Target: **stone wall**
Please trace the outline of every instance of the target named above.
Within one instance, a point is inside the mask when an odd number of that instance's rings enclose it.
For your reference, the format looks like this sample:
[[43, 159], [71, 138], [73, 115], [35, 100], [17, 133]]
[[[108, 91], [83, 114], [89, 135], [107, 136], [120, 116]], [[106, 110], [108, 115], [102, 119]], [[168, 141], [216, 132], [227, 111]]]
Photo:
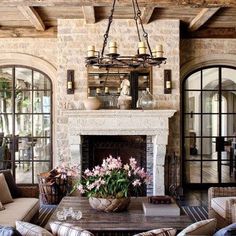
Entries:
[[[65, 132], [68, 128], [68, 117], [62, 113], [68, 107], [80, 107], [82, 101], [87, 95], [87, 69], [84, 63], [84, 58], [86, 55], [88, 45], [95, 45], [97, 50], [101, 50], [103, 39], [103, 35], [107, 26], [107, 19], [95, 24], [88, 25], [82, 20], [67, 20], [63, 19], [58, 21], [58, 82], [58, 91], [57, 108], [58, 106], [56, 136], [61, 138], [56, 140], [58, 149], [58, 157], [70, 157], [70, 153], [67, 132]], [[156, 21], [144, 26], [150, 36], [150, 43], [152, 47], [159, 43], [163, 44], [165, 55], [167, 58], [167, 64], [153, 70], [153, 92], [158, 101], [158, 108], [165, 109], [172, 109], [179, 110], [179, 34], [179, 20], [162, 20]], [[115, 20], [112, 24], [110, 38], [118, 43], [118, 52], [125, 55], [133, 55], [136, 49], [138, 40], [133, 20]], [[171, 121], [171, 131], [169, 142], [170, 150], [174, 150], [179, 154], [179, 129], [175, 129], [179, 122], [179, 117], [177, 114]], [[171, 69], [172, 73], [173, 87], [172, 94], [168, 95], [163, 95], [163, 69]], [[72, 95], [66, 95], [66, 71], [69, 69], [75, 69], [75, 93]]]
[[57, 62], [57, 39], [55, 38], [46, 39], [34, 38], [35, 39], [27, 38], [0, 38], [0, 53], [11, 53], [9, 52], [20, 53], [35, 56], [47, 61], [57, 67], [58, 63]]
[[[58, 22], [58, 37], [53, 39], [15, 38], [6, 39], [4, 38], [0, 39], [0, 59], [1, 54], [15, 52], [40, 58], [53, 65], [57, 70], [57, 76], [53, 77], [54, 89], [54, 166], [61, 159], [70, 160], [71, 155], [69, 147], [69, 136], [68, 129], [70, 125], [68, 122], [68, 116], [63, 112], [70, 107], [79, 108], [83, 100], [87, 95], [87, 69], [84, 63], [84, 58], [86, 55], [88, 45], [95, 45], [98, 50], [102, 48], [103, 35], [107, 26], [107, 19], [94, 24], [85, 24], [84, 20], [68, 19], [60, 19]], [[179, 82], [180, 72], [179, 67], [180, 63], [179, 54], [179, 20], [158, 20], [144, 26], [150, 37], [150, 45], [154, 48], [156, 44], [163, 44], [164, 49], [164, 53], [167, 58], [167, 64], [163, 65], [159, 68], [153, 68], [153, 93], [158, 101], [158, 108], [163, 109], [174, 109], [179, 111]], [[111, 29], [111, 40], [116, 41], [118, 45], [119, 52], [125, 55], [134, 54], [137, 46], [137, 37], [134, 20], [114, 20]], [[177, 114], [171, 119], [170, 124], [169, 151], [179, 153], [179, 127], [179, 115]], [[171, 69], [172, 73], [173, 89], [171, 94], [164, 95], [163, 90], [163, 69]], [[75, 69], [75, 93], [71, 95], [66, 94], [66, 78], [68, 69]]]

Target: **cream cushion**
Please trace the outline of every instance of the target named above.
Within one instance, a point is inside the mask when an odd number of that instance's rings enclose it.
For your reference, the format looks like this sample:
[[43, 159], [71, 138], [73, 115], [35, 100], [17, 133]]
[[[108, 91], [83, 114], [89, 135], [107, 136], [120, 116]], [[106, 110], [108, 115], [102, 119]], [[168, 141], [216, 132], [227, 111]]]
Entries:
[[10, 226], [15, 227], [15, 223], [17, 220], [30, 221], [31, 218], [38, 212], [39, 208], [39, 199], [33, 198], [17, 198], [13, 200], [15, 201], [4, 205], [5, 209], [6, 210], [0, 211], [0, 225], [6, 226]]
[[145, 232], [139, 233], [132, 236], [175, 236], [176, 234], [176, 230], [172, 228], [163, 228], [159, 229], [156, 229]]
[[53, 235], [60, 236], [93, 236], [93, 234], [92, 233], [77, 226], [72, 225], [74, 224], [59, 222], [60, 221], [56, 221], [54, 222], [50, 222], [51, 232], [52, 230]]
[[39, 226], [26, 222], [20, 221], [16, 221], [16, 228], [19, 233], [23, 236], [53, 236], [50, 232], [43, 228]]
[[216, 229], [216, 219], [207, 219], [209, 220], [205, 220], [194, 223], [189, 226], [180, 232], [177, 236], [187, 236], [185, 235], [192, 236], [190, 235], [212, 236], [214, 233]]
[[0, 211], [4, 210], [5, 209], [0, 200]]
[[0, 194], [1, 192], [0, 196], [0, 200], [2, 203], [3, 204], [13, 202], [13, 200], [9, 189], [4, 176], [1, 172], [0, 174]]
[[221, 216], [224, 218], [226, 218], [226, 209], [227, 201], [231, 199], [236, 199], [236, 195], [235, 197], [222, 197], [212, 198], [211, 201], [211, 206], [214, 210], [215, 211]]

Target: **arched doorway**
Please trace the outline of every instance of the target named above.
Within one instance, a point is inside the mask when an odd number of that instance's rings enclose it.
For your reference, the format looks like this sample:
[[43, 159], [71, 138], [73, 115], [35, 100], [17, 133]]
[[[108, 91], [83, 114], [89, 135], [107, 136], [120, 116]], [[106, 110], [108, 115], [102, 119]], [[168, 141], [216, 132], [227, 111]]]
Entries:
[[22, 184], [33, 184], [37, 183], [37, 174], [41, 172], [49, 171], [52, 166], [52, 83], [51, 79], [43, 72], [26, 66], [1, 66], [0, 69], [0, 169], [12, 169], [13, 174], [16, 178], [16, 182]]
[[234, 155], [235, 151], [236, 123], [236, 68], [225, 66], [211, 66], [198, 69], [192, 72], [185, 77], [182, 83], [182, 145], [183, 167], [183, 185], [198, 185], [202, 186], [217, 185], [225, 185], [235, 183], [236, 178], [235, 171], [236, 165], [235, 160], [236, 156]]

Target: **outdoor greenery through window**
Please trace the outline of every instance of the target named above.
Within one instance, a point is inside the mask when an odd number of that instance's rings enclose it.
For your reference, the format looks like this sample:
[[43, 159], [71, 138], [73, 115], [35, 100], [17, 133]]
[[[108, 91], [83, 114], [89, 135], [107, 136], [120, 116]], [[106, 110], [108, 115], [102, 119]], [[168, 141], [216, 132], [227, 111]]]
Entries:
[[13, 174], [16, 178], [16, 182], [22, 184], [33, 184], [37, 183], [37, 174], [51, 169], [52, 151], [52, 87], [51, 80], [43, 73], [33, 69], [19, 66], [0, 67], [0, 169], [12, 169]]

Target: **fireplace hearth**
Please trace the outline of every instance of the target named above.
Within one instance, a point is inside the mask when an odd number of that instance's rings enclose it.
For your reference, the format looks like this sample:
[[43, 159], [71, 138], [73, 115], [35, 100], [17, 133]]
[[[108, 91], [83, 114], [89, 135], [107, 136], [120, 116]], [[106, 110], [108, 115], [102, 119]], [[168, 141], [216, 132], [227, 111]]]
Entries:
[[[84, 159], [83, 158], [83, 138], [87, 136], [93, 136], [96, 142], [96, 138], [101, 140], [105, 136], [117, 136], [133, 136], [134, 140], [136, 135], [141, 137], [146, 136], [146, 151], [151, 154], [146, 156], [146, 169], [148, 174], [152, 176], [152, 181], [148, 187], [147, 185], [147, 195], [165, 195], [165, 185], [164, 181], [165, 177], [164, 172], [164, 168], [166, 152], [166, 145], [168, 144], [169, 126], [169, 118], [173, 116], [176, 110], [99, 110], [95, 111], [75, 110], [67, 110], [65, 112], [68, 117], [68, 133], [70, 134], [69, 139], [69, 145], [71, 156], [71, 163], [79, 163], [82, 171]], [[100, 154], [100, 160], [106, 153]], [[107, 147], [107, 155], [109, 151]], [[98, 150], [102, 148], [100, 146]]]

